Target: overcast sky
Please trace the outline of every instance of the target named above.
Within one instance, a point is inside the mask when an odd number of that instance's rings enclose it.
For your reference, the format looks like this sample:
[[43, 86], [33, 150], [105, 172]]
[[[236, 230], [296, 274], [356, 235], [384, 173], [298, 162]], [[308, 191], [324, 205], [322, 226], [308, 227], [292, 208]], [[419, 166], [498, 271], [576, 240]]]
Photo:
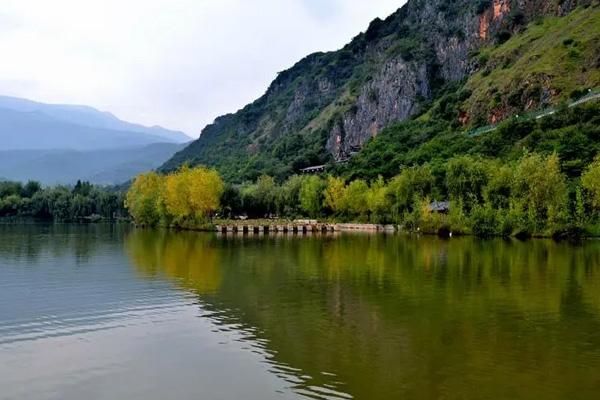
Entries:
[[389, 15], [403, 4], [403, 0], [53, 0], [2, 0], [0, 11], [0, 93], [45, 102], [89, 105], [112, 112], [120, 118], [135, 122], [181, 130], [196, 138], [204, 126], [222, 114], [235, 111], [261, 95], [279, 71], [286, 69], [311, 52], [338, 49], [366, 27], [372, 19]]

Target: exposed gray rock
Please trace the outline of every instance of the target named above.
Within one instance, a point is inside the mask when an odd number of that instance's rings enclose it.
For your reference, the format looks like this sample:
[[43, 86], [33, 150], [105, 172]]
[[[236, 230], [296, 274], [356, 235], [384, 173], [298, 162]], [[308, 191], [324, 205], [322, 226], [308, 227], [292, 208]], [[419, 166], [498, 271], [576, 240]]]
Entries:
[[403, 120], [418, 111], [417, 97], [428, 98], [430, 91], [426, 65], [410, 62], [408, 63], [399, 58], [386, 62], [374, 78], [362, 88], [355, 105], [351, 110], [344, 114], [343, 119], [334, 125], [328, 144], [328, 149], [338, 160], [347, 158], [353, 152], [360, 148], [368, 139], [377, 135], [377, 133], [391, 122]]

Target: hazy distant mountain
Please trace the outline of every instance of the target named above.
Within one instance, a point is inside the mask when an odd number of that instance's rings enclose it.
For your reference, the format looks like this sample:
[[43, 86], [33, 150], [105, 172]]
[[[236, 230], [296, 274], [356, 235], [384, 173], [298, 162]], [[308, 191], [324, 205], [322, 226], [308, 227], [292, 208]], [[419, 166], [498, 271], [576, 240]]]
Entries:
[[78, 179], [85, 180], [98, 184], [117, 184], [127, 181], [139, 173], [155, 169], [184, 147], [184, 144], [174, 143], [154, 143], [154, 144], [124, 149], [115, 149], [88, 151], [60, 150], [10, 150], [0, 151], [0, 176], [5, 179], [22, 181], [36, 180], [48, 185], [57, 184], [74, 184]]
[[191, 139], [181, 132], [172, 131], [159, 127], [147, 127], [119, 120], [114, 115], [85, 106], [43, 104], [19, 98], [0, 96], [0, 176], [6, 179], [23, 181], [37, 180], [45, 184], [73, 184], [79, 179], [99, 184], [117, 184], [128, 180], [139, 173], [155, 169], [177, 152]]
[[39, 112], [24, 112], [5, 109], [0, 109], [0, 150], [46, 150], [55, 149], [88, 150], [108, 149], [134, 147], [165, 141], [162, 137], [136, 132], [118, 131], [88, 127], [60, 121]]
[[[5, 96], [0, 96], [0, 109], [3, 109], [28, 113], [37, 113], [50, 118], [56, 121], [90, 128], [135, 133], [141, 133], [155, 137], [161, 137], [163, 142], [188, 143], [191, 139], [182, 132], [169, 130], [158, 126], [148, 127], [120, 120], [112, 114], [108, 112], [103, 112], [87, 106], [54, 104], [46, 104], [18, 98]], [[0, 130], [4, 131], [4, 126], [0, 124]]]

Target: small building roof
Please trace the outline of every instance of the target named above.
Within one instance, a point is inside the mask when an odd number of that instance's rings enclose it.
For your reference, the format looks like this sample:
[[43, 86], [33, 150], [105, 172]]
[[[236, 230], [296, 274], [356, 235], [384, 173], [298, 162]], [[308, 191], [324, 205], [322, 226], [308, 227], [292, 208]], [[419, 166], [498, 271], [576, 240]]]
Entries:
[[433, 201], [429, 206], [430, 211], [435, 212], [446, 212], [450, 210], [450, 202], [448, 201], [443, 201], [439, 202], [437, 201]]
[[321, 172], [325, 170], [325, 165], [320, 165], [316, 166], [313, 166], [299, 170], [303, 173], [308, 173]]

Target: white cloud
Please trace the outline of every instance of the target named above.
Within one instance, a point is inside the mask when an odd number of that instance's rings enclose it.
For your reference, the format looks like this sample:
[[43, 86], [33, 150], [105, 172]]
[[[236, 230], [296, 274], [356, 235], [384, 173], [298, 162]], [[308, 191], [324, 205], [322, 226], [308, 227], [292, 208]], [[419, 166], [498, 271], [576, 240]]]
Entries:
[[205, 125], [221, 114], [234, 111], [261, 95], [277, 72], [289, 67], [310, 52], [337, 49], [366, 28], [370, 20], [378, 16], [385, 17], [403, 4], [404, 0], [251, 0], [53, 0], [4, 0], [0, 17], [0, 53], [3, 59], [0, 65], [0, 93], [49, 102], [85, 104], [108, 110], [127, 120], [183, 130], [196, 137]]

